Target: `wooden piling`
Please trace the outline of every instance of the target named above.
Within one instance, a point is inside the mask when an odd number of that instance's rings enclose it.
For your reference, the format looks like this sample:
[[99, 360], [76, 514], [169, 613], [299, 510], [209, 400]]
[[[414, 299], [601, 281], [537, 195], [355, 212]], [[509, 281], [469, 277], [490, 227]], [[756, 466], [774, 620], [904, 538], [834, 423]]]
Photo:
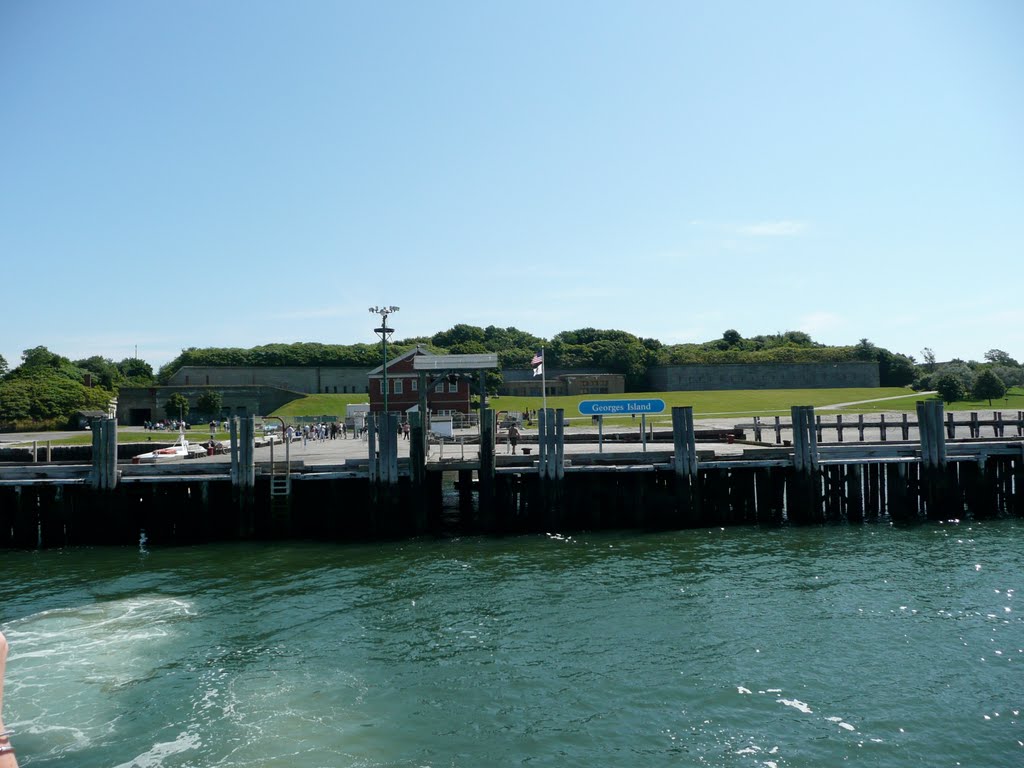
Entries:
[[231, 446], [231, 479], [233, 495], [238, 515], [236, 529], [240, 538], [252, 538], [256, 533], [255, 513], [255, 416], [236, 416], [231, 420], [229, 433]]
[[418, 410], [409, 414], [410, 430], [409, 452], [412, 514], [416, 533], [425, 533], [429, 527], [429, 506], [426, 485], [426, 463], [424, 434], [425, 428], [423, 416]]
[[671, 412], [673, 429], [673, 467], [675, 479], [675, 504], [677, 518], [682, 526], [696, 526], [700, 518], [699, 502], [700, 494], [697, 488], [698, 470], [692, 405], [683, 407], [673, 407]]
[[117, 465], [117, 434], [116, 421], [112, 419], [93, 419], [91, 423], [92, 437], [92, 469], [90, 479], [90, 484], [94, 490], [108, 491], [116, 488], [118, 480]]
[[925, 512], [929, 519], [940, 520], [961, 516], [956, 508], [957, 502], [954, 484], [950, 483], [947, 471], [947, 456], [943, 410], [944, 406], [940, 400], [917, 401], [916, 407], [917, 411], [921, 461], [920, 471], [920, 479]]
[[562, 508], [564, 469], [564, 446], [562, 442], [564, 435], [564, 410], [547, 408], [538, 411], [538, 448], [539, 452], [538, 471], [541, 502], [545, 521], [551, 528], [559, 528], [563, 520]]
[[822, 498], [821, 490], [822, 480], [818, 465], [817, 432], [813, 406], [793, 406], [790, 411], [793, 428], [793, 468], [792, 483], [788, 483], [787, 508], [788, 519], [795, 523], [819, 523], [823, 521]]
[[494, 531], [497, 526], [495, 488], [495, 460], [496, 414], [493, 409], [481, 407], [480, 412], [480, 442], [478, 480], [478, 506], [479, 524], [482, 530], [488, 532]]

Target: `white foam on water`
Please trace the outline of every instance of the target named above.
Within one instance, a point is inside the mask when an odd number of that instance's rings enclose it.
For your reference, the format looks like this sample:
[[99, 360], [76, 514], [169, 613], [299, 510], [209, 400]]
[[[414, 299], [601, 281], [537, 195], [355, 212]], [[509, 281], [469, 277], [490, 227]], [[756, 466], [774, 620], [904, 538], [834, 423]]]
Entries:
[[183, 732], [173, 741], [154, 744], [149, 750], [126, 762], [118, 765], [113, 768], [157, 768], [162, 765], [165, 758], [192, 750], [200, 748], [202, 743], [198, 735]]
[[166, 661], [166, 647], [181, 630], [181, 623], [196, 614], [185, 600], [160, 596], [142, 596], [43, 611], [13, 621], [4, 629], [11, 645], [5, 694], [18, 705], [9, 714], [17, 718], [8, 724], [25, 733], [42, 736], [55, 753], [76, 752], [101, 742], [118, 728], [117, 692], [154, 677], [159, 666]]
[[812, 712], [811, 708], [805, 703], [801, 701], [793, 699], [787, 699], [781, 698], [776, 701], [806, 714], [811, 714]]

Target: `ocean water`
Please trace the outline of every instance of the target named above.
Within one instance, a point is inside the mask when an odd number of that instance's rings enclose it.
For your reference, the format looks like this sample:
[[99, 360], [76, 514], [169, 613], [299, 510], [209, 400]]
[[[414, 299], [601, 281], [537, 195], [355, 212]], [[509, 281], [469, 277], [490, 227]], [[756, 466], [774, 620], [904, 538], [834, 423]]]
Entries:
[[4, 709], [23, 766], [127, 767], [544, 766], [1024, 766], [1024, 523], [998, 521], [898, 528], [882, 525], [768, 529], [738, 528], [647, 534], [637, 532], [413, 541], [359, 546], [310, 543], [213, 545], [144, 551], [126, 547], [1, 553], [6, 592], [0, 604], [0, 624], [12, 644]]

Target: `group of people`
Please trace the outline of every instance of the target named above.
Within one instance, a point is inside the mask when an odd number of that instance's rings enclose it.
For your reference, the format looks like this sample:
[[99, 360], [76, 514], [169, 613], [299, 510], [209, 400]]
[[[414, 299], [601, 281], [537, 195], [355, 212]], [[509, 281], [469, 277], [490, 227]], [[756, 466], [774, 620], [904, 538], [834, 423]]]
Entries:
[[189, 423], [176, 420], [159, 420], [154, 422], [146, 420], [143, 425], [145, 430], [166, 430], [177, 431], [181, 426], [187, 431], [190, 427]]
[[[357, 439], [365, 436], [367, 429], [365, 425], [355, 425], [350, 429], [345, 422], [323, 422], [298, 426], [288, 425], [285, 430], [284, 437], [288, 443], [301, 440], [304, 446], [309, 441], [323, 441], [338, 439]], [[400, 433], [405, 440], [410, 440], [411, 428], [409, 422], [405, 421], [400, 426]]]
[[[310, 440], [321, 441], [340, 439], [348, 439], [350, 431], [347, 424], [343, 422], [322, 422], [311, 424], [305, 424], [298, 427], [288, 425], [285, 431], [285, 438], [289, 443], [296, 440], [301, 440], [304, 446]], [[357, 430], [354, 426], [351, 431], [353, 439], [358, 436]]]

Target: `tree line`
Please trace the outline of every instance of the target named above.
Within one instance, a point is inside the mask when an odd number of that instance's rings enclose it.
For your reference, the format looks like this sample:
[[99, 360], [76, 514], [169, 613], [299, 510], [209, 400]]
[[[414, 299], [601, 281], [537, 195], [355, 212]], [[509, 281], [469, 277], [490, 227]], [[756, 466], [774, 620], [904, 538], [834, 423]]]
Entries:
[[52, 352], [42, 345], [23, 352], [21, 365], [9, 370], [7, 361], [0, 355], [0, 426], [15, 428], [22, 425], [30, 425], [35, 428], [59, 428], [67, 426], [78, 410], [107, 410], [109, 401], [121, 386], [150, 386], [154, 380], [152, 367], [143, 360], [129, 358], [116, 363], [108, 359], [97, 356], [75, 361]]
[[[437, 354], [497, 353], [500, 369], [527, 369], [537, 351], [543, 347], [547, 369], [594, 369], [624, 375], [628, 391], [644, 389], [650, 367], [661, 365], [701, 364], [877, 362], [882, 386], [911, 386], [919, 390], [938, 390], [947, 402], [968, 397], [986, 399], [1002, 397], [1008, 386], [1024, 386], [1024, 368], [1006, 352], [995, 349], [986, 353], [984, 362], [955, 360], [940, 364], [928, 347], [921, 352], [923, 361], [876, 346], [865, 338], [851, 346], [830, 346], [814, 341], [809, 334], [795, 331], [745, 337], [730, 328], [719, 338], [700, 343], [666, 345], [656, 339], [638, 337], [625, 331], [588, 328], [564, 331], [547, 340], [516, 328], [460, 324], [431, 336], [404, 338], [388, 346], [396, 357], [420, 345]], [[374, 368], [382, 361], [378, 344], [341, 345], [304, 342], [291, 344], [271, 344], [247, 348], [187, 348], [155, 373], [146, 361], [131, 357], [117, 362], [98, 356], [72, 361], [41, 346], [23, 352], [21, 364], [11, 370], [0, 356], [0, 425], [65, 426], [78, 410], [103, 410], [121, 387], [145, 387], [166, 382], [181, 366], [336, 366]], [[495, 392], [501, 383], [500, 370], [488, 379], [488, 388]]]

